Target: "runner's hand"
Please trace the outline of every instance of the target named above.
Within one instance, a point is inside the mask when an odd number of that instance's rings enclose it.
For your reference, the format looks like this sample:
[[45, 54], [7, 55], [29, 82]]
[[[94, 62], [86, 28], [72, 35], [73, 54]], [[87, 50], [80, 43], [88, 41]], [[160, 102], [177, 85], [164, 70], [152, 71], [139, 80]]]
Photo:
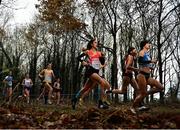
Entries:
[[107, 64], [106, 62], [103, 66], [101, 63], [100, 68], [103, 68], [107, 66]]
[[83, 61], [82, 64], [84, 66], [88, 66], [89, 64], [87, 62]]

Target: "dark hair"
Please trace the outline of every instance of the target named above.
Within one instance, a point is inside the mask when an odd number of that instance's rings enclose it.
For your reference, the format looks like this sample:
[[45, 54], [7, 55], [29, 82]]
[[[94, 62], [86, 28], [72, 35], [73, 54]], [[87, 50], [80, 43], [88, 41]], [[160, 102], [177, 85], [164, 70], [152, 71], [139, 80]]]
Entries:
[[59, 80], [57, 79], [61, 80], [61, 78], [60, 77], [56, 77], [56, 80]]
[[124, 57], [124, 60], [126, 60], [128, 56], [131, 52], [131, 51], [135, 49], [135, 47], [129, 47], [128, 51]]
[[142, 50], [144, 46], [148, 43], [150, 42], [147, 40], [143, 40], [145, 41], [141, 41], [140, 46], [141, 51]]
[[134, 47], [129, 47], [128, 52], [129, 55], [131, 52], [132, 51], [136, 48]]
[[92, 47], [92, 45], [91, 45], [95, 40], [96, 39], [91, 39], [87, 45], [87, 50], [90, 50]]
[[51, 64], [52, 66], [52, 62], [48, 62], [47, 66]]

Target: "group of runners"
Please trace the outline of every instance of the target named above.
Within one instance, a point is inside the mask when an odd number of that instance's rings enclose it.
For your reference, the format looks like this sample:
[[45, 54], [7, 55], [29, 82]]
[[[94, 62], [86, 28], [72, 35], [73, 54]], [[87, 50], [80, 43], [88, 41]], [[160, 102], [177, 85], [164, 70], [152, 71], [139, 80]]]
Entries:
[[[100, 87], [100, 97], [98, 101], [98, 107], [101, 109], [107, 109], [110, 105], [107, 99], [107, 95], [111, 93], [122, 94], [127, 93], [127, 88], [129, 84], [134, 88], [135, 96], [132, 105], [130, 109], [132, 113], [136, 113], [138, 111], [142, 109], [146, 109], [146, 106], [140, 106], [141, 103], [147, 95], [163, 91], [163, 87], [161, 83], [151, 77], [151, 71], [154, 69], [152, 64], [156, 64], [156, 60], [151, 59], [149, 52], [151, 45], [149, 41], [142, 41], [140, 44], [141, 49], [138, 54], [136, 48], [132, 47], [129, 47], [125, 60], [124, 64], [123, 71], [122, 87], [118, 89], [110, 89], [112, 88], [107, 80], [102, 76], [100, 76], [99, 71], [106, 66], [105, 57], [104, 53], [98, 50], [98, 43], [96, 38], [88, 42], [87, 48], [82, 48], [82, 54], [78, 56], [78, 60], [82, 65], [86, 67], [85, 76], [87, 80], [86, 81], [83, 88], [79, 90], [77, 94], [72, 98], [72, 108], [75, 109], [78, 101], [80, 105], [83, 104], [83, 98], [87, 96], [91, 90], [99, 85]], [[39, 78], [42, 79], [42, 91], [38, 98], [38, 101], [43, 95], [45, 98], [45, 103], [51, 104], [52, 103], [51, 99], [55, 96], [57, 97], [57, 104], [61, 103], [60, 102], [60, 93], [61, 89], [60, 84], [60, 78], [57, 78], [53, 85], [53, 79], [55, 79], [54, 73], [52, 69], [52, 64], [48, 64], [47, 68], [42, 70], [39, 74]], [[30, 90], [33, 85], [34, 84], [27, 73], [24, 79], [21, 84], [24, 87], [23, 92], [23, 96], [27, 98], [27, 103], [29, 103], [30, 97]], [[12, 86], [13, 82], [12, 72], [10, 72], [8, 76], [6, 76], [3, 82], [6, 83], [7, 91], [7, 101], [11, 101], [12, 90]], [[139, 68], [134, 67], [134, 61], [138, 58]], [[147, 85], [151, 85], [151, 89], [147, 92]], [[134, 76], [134, 72], [138, 73], [137, 76]], [[114, 86], [113, 88], [118, 88]]]
[[[5, 89], [3, 89], [3, 94], [5, 97], [5, 101], [6, 99], [7, 103], [10, 103], [12, 98], [13, 90], [13, 83], [15, 82], [14, 78], [13, 80], [12, 71], [9, 71], [9, 74], [4, 78], [3, 82], [5, 86]], [[23, 96], [26, 98], [27, 102], [28, 104], [30, 100], [30, 90], [33, 84], [32, 80], [30, 79], [29, 74], [26, 74], [24, 79], [23, 80], [21, 84], [23, 87]], [[15, 88], [17, 88], [16, 86]]]
[[[58, 99], [56, 100], [56, 104], [60, 104], [60, 96], [61, 92], [60, 81], [60, 77], [56, 78], [55, 82], [53, 84], [53, 79], [55, 79], [55, 77], [54, 73], [52, 69], [52, 65], [50, 62], [47, 66], [47, 68], [42, 70], [39, 74], [39, 77], [42, 81], [41, 91], [40, 94], [37, 99], [38, 100], [42, 97], [44, 97], [45, 100], [44, 101], [45, 104], [52, 104], [52, 103], [51, 99], [54, 98]], [[12, 96], [13, 92], [13, 84], [14, 80], [12, 75], [12, 71], [10, 71], [8, 75], [5, 77], [3, 81], [5, 85], [5, 89], [6, 88], [4, 93], [5, 97], [6, 102], [7, 100], [8, 105], [11, 101]], [[30, 77], [29, 78], [29, 74], [26, 74], [25, 77], [19, 85], [23, 86], [23, 94], [19, 96], [19, 98], [23, 97], [26, 98], [27, 103], [31, 102], [30, 101], [30, 91], [33, 85], [33, 83]]]
[[[99, 84], [100, 88], [100, 98], [98, 102], [98, 107], [101, 108], [106, 109], [109, 107], [109, 103], [107, 100], [107, 94], [111, 93], [122, 94], [126, 93], [127, 92], [127, 88], [130, 83], [133, 88], [134, 88], [135, 96], [134, 100], [130, 109], [133, 114], [134, 112], [134, 114], [138, 111], [147, 109], [147, 107], [139, 105], [143, 102], [143, 101], [146, 96], [150, 94], [154, 94], [154, 93], [163, 91], [163, 87], [160, 82], [159, 82], [151, 77], [151, 72], [154, 68], [153, 69], [153, 64], [157, 64], [157, 60], [153, 60], [150, 56], [149, 51], [151, 47], [150, 42], [145, 40], [140, 43], [141, 50], [140, 50], [138, 54], [137, 55], [137, 50], [133, 47], [129, 47], [127, 55], [125, 57], [125, 61], [123, 69], [123, 76], [122, 87], [119, 89], [111, 89], [110, 85], [106, 79], [105, 81], [105, 78], [100, 76], [99, 73], [100, 69], [106, 66], [104, 55], [101, 51], [98, 51], [98, 44], [97, 39], [92, 39], [88, 44], [86, 49], [83, 49], [83, 53], [79, 56], [78, 55], [78, 60], [81, 62], [83, 66], [86, 66], [86, 70], [85, 75], [87, 79], [87, 80], [84, 86], [75, 96], [72, 100], [72, 108], [75, 109], [78, 100], [80, 104], [82, 104], [84, 96], [86, 96], [90, 91], [91, 90]], [[136, 58], [138, 58], [139, 67], [137, 68], [134, 67], [134, 63]], [[147, 92], [147, 85], [151, 85], [151, 89]], [[83, 60], [82, 57], [86, 57], [89, 59], [87, 60]], [[134, 72], [138, 73], [138, 74], [135, 79]]]

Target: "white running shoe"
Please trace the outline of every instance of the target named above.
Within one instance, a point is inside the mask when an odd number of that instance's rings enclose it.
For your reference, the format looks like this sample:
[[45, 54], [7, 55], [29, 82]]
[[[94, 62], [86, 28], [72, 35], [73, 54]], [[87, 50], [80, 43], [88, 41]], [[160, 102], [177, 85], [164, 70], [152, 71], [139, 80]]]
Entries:
[[149, 107], [143, 106], [139, 107], [136, 109], [139, 111], [149, 110]]
[[136, 112], [135, 108], [131, 107], [130, 110], [133, 114], [136, 114]]
[[84, 102], [82, 98], [80, 98], [79, 101], [79, 105], [82, 106], [84, 105]]
[[51, 106], [52, 103], [49, 99], [48, 102], [47, 100], [48, 104], [50, 104]]

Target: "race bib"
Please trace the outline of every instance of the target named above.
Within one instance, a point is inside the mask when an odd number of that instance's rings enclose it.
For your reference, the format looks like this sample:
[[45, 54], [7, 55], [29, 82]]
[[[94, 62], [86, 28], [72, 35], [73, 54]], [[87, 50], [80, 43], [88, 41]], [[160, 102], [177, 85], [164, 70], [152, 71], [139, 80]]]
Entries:
[[45, 79], [44, 80], [51, 83], [52, 79], [50, 76], [45, 76]]
[[99, 58], [94, 58], [92, 61], [92, 67], [99, 70], [100, 68], [100, 63]]
[[8, 81], [7, 85], [8, 83], [8, 87], [9, 85], [11, 88], [12, 84], [12, 81]]
[[25, 84], [25, 86], [30, 87], [31, 83], [30, 85], [30, 81], [26, 81]]

